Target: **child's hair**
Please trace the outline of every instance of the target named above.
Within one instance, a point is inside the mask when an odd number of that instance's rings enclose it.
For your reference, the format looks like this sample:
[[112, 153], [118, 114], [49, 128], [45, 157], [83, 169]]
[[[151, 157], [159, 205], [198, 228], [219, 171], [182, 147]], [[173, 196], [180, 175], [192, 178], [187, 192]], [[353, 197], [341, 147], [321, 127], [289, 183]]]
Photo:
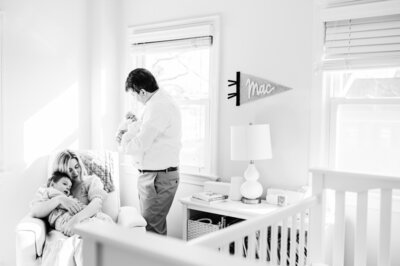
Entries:
[[65, 178], [67, 178], [72, 181], [68, 174], [64, 172], [60, 171], [54, 171], [51, 177], [48, 179], [47, 186], [50, 187], [51, 183], [52, 182], [57, 183], [60, 179]]

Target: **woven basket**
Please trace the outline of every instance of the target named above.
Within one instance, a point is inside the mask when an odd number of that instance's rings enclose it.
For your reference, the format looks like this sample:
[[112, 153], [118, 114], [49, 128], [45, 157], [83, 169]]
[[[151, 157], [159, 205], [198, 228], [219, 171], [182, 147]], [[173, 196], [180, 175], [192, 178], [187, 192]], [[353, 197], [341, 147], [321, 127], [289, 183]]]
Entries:
[[188, 237], [187, 235], [188, 240], [190, 240], [209, 233], [216, 231], [220, 229], [220, 225], [210, 223], [212, 222], [210, 221], [203, 221], [206, 219], [193, 220], [189, 219], [188, 222]]

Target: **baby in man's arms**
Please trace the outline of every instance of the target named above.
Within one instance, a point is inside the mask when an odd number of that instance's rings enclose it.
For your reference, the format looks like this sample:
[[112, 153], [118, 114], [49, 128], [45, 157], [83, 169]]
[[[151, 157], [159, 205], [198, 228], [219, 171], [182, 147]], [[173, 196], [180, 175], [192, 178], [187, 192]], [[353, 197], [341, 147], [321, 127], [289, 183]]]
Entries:
[[[51, 177], [48, 182], [47, 187], [42, 195], [47, 199], [50, 199], [57, 196], [64, 195], [72, 197], [70, 195], [72, 184], [70, 177], [66, 173], [58, 171], [55, 171]], [[59, 231], [63, 232], [63, 228], [67, 223], [74, 216], [65, 209], [61, 207], [57, 207], [49, 214], [48, 219], [49, 225]], [[104, 213], [99, 212], [90, 218], [97, 218], [109, 222], [113, 222], [112, 218]], [[84, 209], [85, 205], [74, 198]]]

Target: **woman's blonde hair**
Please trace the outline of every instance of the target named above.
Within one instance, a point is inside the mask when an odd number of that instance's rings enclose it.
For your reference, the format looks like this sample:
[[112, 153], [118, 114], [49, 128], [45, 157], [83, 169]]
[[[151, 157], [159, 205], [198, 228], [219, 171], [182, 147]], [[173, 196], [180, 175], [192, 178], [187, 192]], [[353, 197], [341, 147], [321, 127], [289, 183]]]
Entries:
[[87, 172], [85, 167], [82, 161], [77, 153], [71, 150], [66, 149], [58, 153], [53, 163], [53, 172], [58, 171], [69, 173], [69, 163], [72, 159], [76, 159], [81, 169], [81, 174], [80, 179], [82, 179], [82, 176], [86, 176]]

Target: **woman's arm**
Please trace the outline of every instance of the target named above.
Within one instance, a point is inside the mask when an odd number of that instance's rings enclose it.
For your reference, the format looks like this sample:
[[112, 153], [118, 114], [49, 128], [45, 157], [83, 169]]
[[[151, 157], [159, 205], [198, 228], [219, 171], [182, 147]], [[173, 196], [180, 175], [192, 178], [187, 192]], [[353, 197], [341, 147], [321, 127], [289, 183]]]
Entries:
[[84, 209], [73, 216], [70, 220], [64, 227], [63, 233], [68, 236], [70, 236], [74, 234], [74, 229], [73, 231], [74, 226], [83, 220], [91, 217], [98, 213], [101, 210], [102, 206], [102, 200], [99, 198], [94, 198]]
[[51, 211], [53, 211], [56, 207], [60, 205], [61, 201], [60, 200], [61, 197], [54, 197], [54, 198], [44, 201], [40, 201], [32, 203], [31, 205], [30, 212], [31, 210], [31, 215], [36, 218], [43, 218], [49, 215]]
[[48, 200], [32, 202], [30, 210], [33, 217], [38, 218], [43, 218], [47, 216], [56, 208], [60, 205], [62, 206], [72, 214], [72, 215], [78, 213], [82, 208], [76, 201], [67, 197], [63, 195], [61, 196], [54, 197]]
[[75, 222], [79, 222], [87, 218], [89, 218], [93, 216], [99, 212], [100, 210], [101, 212], [102, 204], [102, 200], [99, 198], [95, 198], [82, 210], [75, 215], [74, 218], [77, 221]]
[[73, 217], [66, 225], [63, 233], [67, 235], [73, 235], [73, 228], [76, 224], [85, 219], [93, 216], [102, 210], [102, 206], [103, 200], [107, 195], [103, 187], [103, 183], [101, 181], [98, 177], [93, 175], [86, 178], [85, 182], [88, 187], [88, 198], [90, 202], [84, 209], [75, 215]]

